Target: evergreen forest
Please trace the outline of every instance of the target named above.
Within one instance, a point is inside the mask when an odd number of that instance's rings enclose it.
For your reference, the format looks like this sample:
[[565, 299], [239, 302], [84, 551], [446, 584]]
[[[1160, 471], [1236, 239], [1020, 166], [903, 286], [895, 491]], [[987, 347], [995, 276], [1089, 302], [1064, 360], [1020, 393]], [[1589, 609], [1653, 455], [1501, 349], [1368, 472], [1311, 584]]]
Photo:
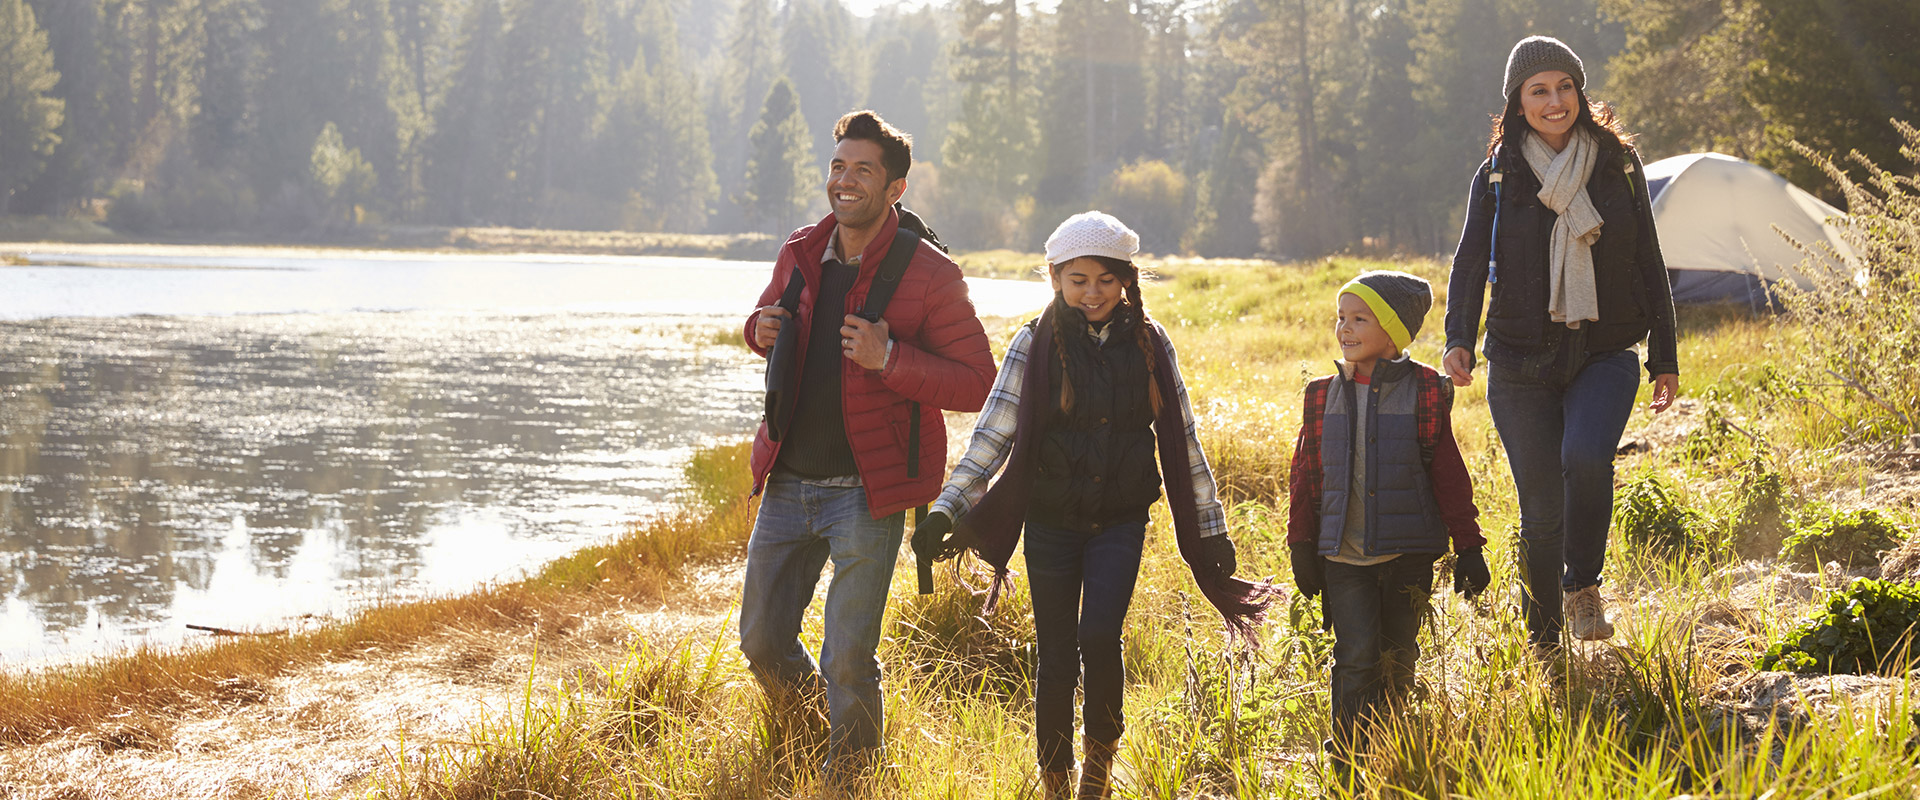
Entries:
[[290, 239], [392, 226], [465, 226], [686, 233], [784, 233], [825, 213], [822, 184], [835, 119], [868, 106], [916, 137], [908, 202], [960, 250], [1033, 249], [1061, 217], [1096, 206], [1137, 224], [1149, 253], [1310, 258], [1338, 252], [1437, 253], [1452, 250], [1472, 170], [1483, 157], [1507, 52], [1522, 35], [1561, 37], [1584, 57], [1590, 96], [1615, 106], [1647, 160], [1710, 149], [1753, 160], [1837, 201], [1825, 177], [1790, 146], [1903, 164], [1892, 119], [1920, 120], [1920, 4], [1909, 0], [960, 0], [894, 3], [860, 16], [837, 0], [0, 0], [0, 214], [96, 219], [126, 237], [234, 234]]

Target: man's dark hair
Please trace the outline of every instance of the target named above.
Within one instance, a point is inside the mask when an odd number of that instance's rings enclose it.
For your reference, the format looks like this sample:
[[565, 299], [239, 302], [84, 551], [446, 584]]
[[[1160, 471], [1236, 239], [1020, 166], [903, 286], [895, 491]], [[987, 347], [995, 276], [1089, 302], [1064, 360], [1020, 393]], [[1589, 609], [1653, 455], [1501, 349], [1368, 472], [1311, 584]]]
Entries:
[[879, 145], [882, 150], [882, 166], [886, 173], [888, 184], [906, 177], [911, 167], [912, 137], [887, 123], [875, 111], [862, 110], [847, 114], [838, 120], [834, 128], [834, 136], [836, 144], [848, 138], [871, 141]]

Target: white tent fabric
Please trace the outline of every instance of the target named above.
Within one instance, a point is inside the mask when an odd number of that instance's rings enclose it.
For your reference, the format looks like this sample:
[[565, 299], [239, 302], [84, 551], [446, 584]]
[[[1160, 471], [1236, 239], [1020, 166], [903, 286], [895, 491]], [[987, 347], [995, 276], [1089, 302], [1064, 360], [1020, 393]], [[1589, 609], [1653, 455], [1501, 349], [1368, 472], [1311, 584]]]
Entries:
[[1646, 165], [1646, 176], [1662, 252], [1674, 283], [1676, 302], [1707, 302], [1723, 300], [1753, 300], [1764, 296], [1763, 283], [1790, 281], [1804, 289], [1813, 287], [1808, 277], [1797, 270], [1804, 256], [1775, 231], [1775, 227], [1807, 246], [1830, 245], [1850, 264], [1856, 257], [1827, 219], [1844, 213], [1759, 165], [1717, 153], [1696, 153], [1668, 158]]

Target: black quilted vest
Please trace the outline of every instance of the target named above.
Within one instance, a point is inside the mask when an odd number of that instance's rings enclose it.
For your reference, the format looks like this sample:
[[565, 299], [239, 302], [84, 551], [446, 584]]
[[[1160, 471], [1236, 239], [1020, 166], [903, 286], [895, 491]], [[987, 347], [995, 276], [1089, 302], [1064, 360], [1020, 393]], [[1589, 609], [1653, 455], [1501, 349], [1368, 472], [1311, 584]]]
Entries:
[[[1113, 524], [1146, 520], [1149, 507], [1160, 497], [1161, 480], [1156, 457], [1147, 355], [1138, 344], [1138, 317], [1125, 306], [1114, 315], [1105, 345], [1089, 335], [1084, 315], [1077, 309], [1063, 308], [1062, 328], [1066, 335], [1057, 339], [1065, 349], [1064, 377], [1059, 353], [1033, 353], [1029, 358], [1047, 358], [1053, 376], [1046, 436], [1037, 449], [1037, 472], [1029, 507], [1029, 519], [1050, 526], [1090, 532]], [[1074, 387], [1073, 408], [1060, 411], [1060, 389], [1069, 379]]]

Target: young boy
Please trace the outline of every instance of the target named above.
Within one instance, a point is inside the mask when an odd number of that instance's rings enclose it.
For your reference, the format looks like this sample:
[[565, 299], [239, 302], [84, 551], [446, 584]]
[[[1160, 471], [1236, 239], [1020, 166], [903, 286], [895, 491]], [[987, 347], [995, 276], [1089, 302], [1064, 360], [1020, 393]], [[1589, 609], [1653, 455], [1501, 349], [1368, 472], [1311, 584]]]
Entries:
[[1343, 774], [1365, 740], [1367, 719], [1408, 692], [1419, 653], [1417, 633], [1432, 590], [1434, 561], [1451, 546], [1458, 556], [1453, 587], [1471, 600], [1490, 584], [1469, 476], [1449, 424], [1454, 387], [1445, 377], [1405, 354], [1433, 302], [1428, 281], [1402, 272], [1374, 271], [1362, 274], [1339, 289], [1335, 332], [1342, 354], [1336, 374], [1314, 380], [1306, 387], [1303, 420], [1292, 463], [1288, 538], [1295, 581], [1306, 597], [1325, 593], [1323, 605], [1335, 634], [1331, 695], [1333, 737], [1327, 749]]

